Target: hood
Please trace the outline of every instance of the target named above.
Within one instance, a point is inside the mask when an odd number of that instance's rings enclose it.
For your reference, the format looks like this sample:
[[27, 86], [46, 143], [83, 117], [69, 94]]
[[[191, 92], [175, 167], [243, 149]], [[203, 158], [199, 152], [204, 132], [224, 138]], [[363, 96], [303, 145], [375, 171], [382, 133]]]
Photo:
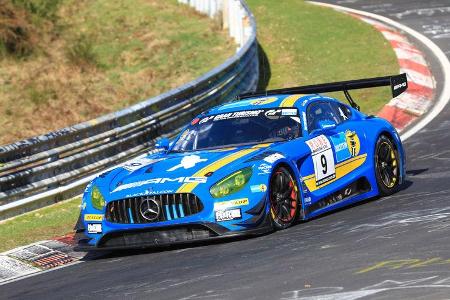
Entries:
[[142, 195], [161, 194], [179, 192], [191, 192], [196, 186], [206, 184], [210, 186], [230, 172], [237, 170], [246, 166], [244, 163], [250, 158], [270, 148], [270, 144], [263, 144], [261, 145], [255, 145], [223, 149], [178, 153], [161, 153], [137, 159], [118, 168], [114, 175], [108, 178], [104, 178], [106, 184], [102, 186], [108, 185], [111, 198], [116, 199]]

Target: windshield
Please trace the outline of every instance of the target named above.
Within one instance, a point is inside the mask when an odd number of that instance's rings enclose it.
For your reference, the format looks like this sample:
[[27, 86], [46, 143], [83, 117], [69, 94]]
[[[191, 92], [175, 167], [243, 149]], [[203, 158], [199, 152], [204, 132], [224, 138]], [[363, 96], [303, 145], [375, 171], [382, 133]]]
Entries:
[[276, 142], [294, 139], [301, 136], [301, 127], [297, 108], [280, 108], [278, 109], [270, 109], [250, 110], [212, 115], [194, 119], [189, 127], [185, 129], [176, 142], [171, 151], [176, 152], [192, 151], [204, 149], [228, 147], [249, 144]]

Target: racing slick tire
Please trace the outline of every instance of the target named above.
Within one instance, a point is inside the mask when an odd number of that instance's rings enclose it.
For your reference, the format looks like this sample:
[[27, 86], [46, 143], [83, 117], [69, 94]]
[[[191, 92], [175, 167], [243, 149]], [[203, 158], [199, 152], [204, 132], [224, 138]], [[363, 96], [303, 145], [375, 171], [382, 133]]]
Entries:
[[295, 222], [299, 213], [299, 191], [297, 183], [293, 176], [286, 167], [281, 166], [276, 168], [271, 177], [269, 189], [270, 215], [274, 229], [279, 230], [287, 228]]
[[375, 175], [380, 196], [386, 196], [390, 195], [394, 193], [399, 190], [400, 176], [400, 159], [399, 154], [394, 144], [391, 139], [384, 135], [381, 135], [378, 139], [375, 148]]

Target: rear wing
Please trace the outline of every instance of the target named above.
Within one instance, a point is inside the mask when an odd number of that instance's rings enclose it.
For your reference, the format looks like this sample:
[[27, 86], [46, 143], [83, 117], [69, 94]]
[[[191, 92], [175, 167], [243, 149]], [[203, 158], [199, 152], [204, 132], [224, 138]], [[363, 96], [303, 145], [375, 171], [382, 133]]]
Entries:
[[406, 91], [408, 86], [406, 73], [402, 74], [389, 76], [370, 78], [355, 80], [337, 82], [303, 86], [279, 89], [264, 91], [259, 91], [241, 94], [237, 98], [238, 100], [261, 96], [266, 96], [282, 94], [312, 94], [332, 92], [343, 91], [352, 108], [359, 110], [360, 108], [353, 100], [348, 91], [350, 90], [359, 89], [371, 88], [385, 86], [391, 86], [392, 97], [394, 98]]

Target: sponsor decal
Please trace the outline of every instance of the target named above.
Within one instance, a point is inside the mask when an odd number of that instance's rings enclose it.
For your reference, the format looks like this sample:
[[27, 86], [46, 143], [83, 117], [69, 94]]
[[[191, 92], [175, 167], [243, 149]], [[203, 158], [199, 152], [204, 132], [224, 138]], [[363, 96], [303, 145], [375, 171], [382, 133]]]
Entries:
[[407, 83], [405, 82], [401, 83], [400, 83], [396, 85], [395, 85], [393, 89], [394, 91], [400, 88], [408, 86], [407, 85]]
[[280, 116], [280, 115], [282, 111], [281, 109], [270, 109], [272, 110], [268, 110], [263, 114], [268, 118], [275, 116]]
[[217, 222], [227, 221], [240, 219], [242, 218], [241, 209], [237, 208], [239, 209], [235, 209], [223, 211], [216, 211], [215, 214], [215, 218]]
[[296, 116], [297, 114], [297, 109], [282, 109], [281, 115], [282, 114], [284, 116]]
[[193, 125], [197, 124], [200, 120], [199, 118], [196, 118], [191, 121], [191, 125]]
[[102, 221], [103, 219], [103, 215], [101, 214], [85, 214], [84, 216], [84, 220], [87, 221]]
[[278, 100], [278, 98], [276, 97], [268, 97], [266, 98], [261, 98], [256, 100], [250, 101], [250, 104], [253, 105], [262, 105], [272, 103]]
[[306, 142], [310, 149], [312, 153], [312, 159], [314, 168], [316, 183], [317, 186], [321, 185], [336, 178], [335, 162], [333, 153], [330, 141], [323, 135], [321, 135], [307, 141]]
[[102, 232], [102, 224], [100, 223], [88, 223], [88, 228], [87, 226], [88, 232], [88, 233], [93, 234], [103, 233]]
[[214, 203], [214, 210], [217, 211], [222, 211], [232, 207], [243, 206], [245, 206], [249, 204], [249, 202], [248, 198], [244, 198], [240, 199], [237, 199], [228, 201], [218, 202]]
[[182, 158], [180, 164], [177, 165], [167, 170], [168, 171], [170, 172], [176, 170], [180, 168], [188, 169], [194, 167], [198, 163], [207, 161], [207, 159], [203, 159], [199, 157], [201, 156], [195, 155], [187, 155]]
[[220, 114], [216, 115], [208, 116], [204, 118], [199, 121], [199, 125], [210, 121], [216, 121], [232, 119], [240, 118], [257, 117], [262, 113], [265, 111], [263, 110], [250, 110], [246, 111], [243, 111], [227, 113]]
[[314, 154], [315, 154], [323, 151], [327, 149], [331, 148], [331, 146], [329, 140], [324, 136], [326, 135], [321, 135], [307, 141], [306, 142], [306, 143], [311, 150], [313, 155]]
[[173, 182], [182, 183], [193, 183], [197, 184], [202, 183], [206, 183], [207, 181], [207, 177], [178, 177], [176, 178], [155, 178], [143, 181], [134, 182], [120, 185], [115, 189], [112, 191], [115, 192], [120, 191], [126, 189], [138, 187], [149, 184], [161, 184]]
[[139, 158], [121, 166], [123, 168], [131, 172], [141, 168], [141, 167], [157, 162], [162, 160], [162, 158], [158, 159], [152, 159], [145, 157], [141, 158]]
[[345, 134], [346, 138], [346, 143], [347, 141], [348, 148], [352, 157], [354, 157], [358, 155], [360, 151], [360, 141], [358, 135], [353, 131], [347, 130]]
[[279, 153], [275, 153], [273, 154], [272, 154], [264, 158], [264, 162], [265, 161], [272, 164], [278, 160], [286, 157]]
[[162, 190], [154, 191], [151, 189], [147, 189], [146, 191], [138, 193], [134, 193], [125, 195], [126, 198], [131, 197], [147, 196], [152, 195], [166, 194], [170, 194], [174, 193], [174, 190]]
[[305, 197], [304, 200], [305, 204], [309, 205], [310, 203], [311, 205], [311, 197]]
[[261, 184], [259, 185], [254, 185], [250, 186], [251, 191], [252, 193], [265, 192], [267, 191], [267, 186], [265, 184]]
[[336, 156], [336, 161], [339, 162], [349, 159], [351, 156], [346, 137], [346, 135], [343, 131], [330, 137], [334, 147]]
[[257, 174], [259, 175], [266, 174], [270, 174], [272, 167], [271, 165], [264, 163], [262, 164], [258, 167], [258, 170], [261, 171]]

